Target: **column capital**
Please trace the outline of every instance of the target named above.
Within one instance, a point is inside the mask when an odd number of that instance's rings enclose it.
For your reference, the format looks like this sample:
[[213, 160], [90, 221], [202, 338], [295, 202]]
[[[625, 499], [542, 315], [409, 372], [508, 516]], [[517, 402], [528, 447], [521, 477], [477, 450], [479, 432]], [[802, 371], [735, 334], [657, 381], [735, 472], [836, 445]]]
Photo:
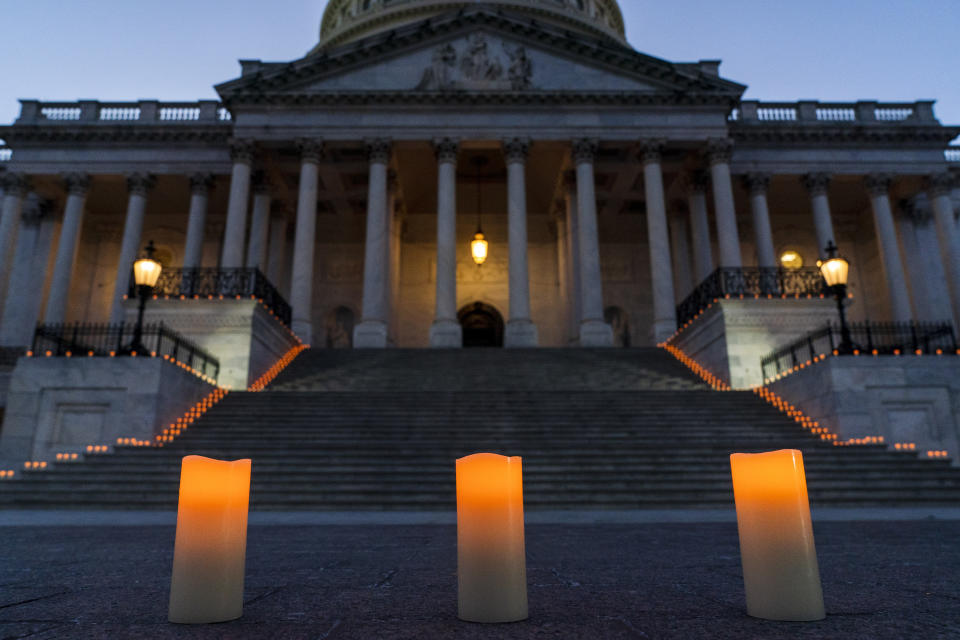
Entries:
[[21, 198], [25, 197], [33, 184], [29, 176], [23, 173], [15, 172], [6, 173], [2, 178], [2, 185], [6, 195], [16, 195]]
[[768, 190], [771, 179], [770, 173], [752, 172], [743, 176], [743, 183], [749, 192], [751, 196], [756, 195], [766, 195]]
[[154, 175], [138, 172], [127, 174], [126, 179], [128, 190], [131, 195], [135, 195], [146, 196], [149, 191], [154, 187], [156, 181]]
[[801, 179], [802, 183], [810, 196], [815, 196], [826, 195], [831, 181], [830, 174], [823, 172], [814, 172], [803, 175]]
[[593, 163], [595, 159], [599, 146], [599, 141], [595, 139], [584, 138], [572, 141], [572, 154], [575, 164]]
[[301, 156], [301, 162], [306, 163], [311, 163], [318, 164], [323, 157], [325, 149], [323, 140], [316, 138], [298, 138], [295, 142], [297, 148]]
[[902, 200], [898, 203], [898, 207], [902, 216], [911, 221], [917, 227], [925, 227], [933, 220], [933, 212], [929, 202], [922, 194], [910, 199], [906, 199]]
[[198, 172], [191, 175], [190, 180], [191, 191], [192, 195], [198, 195], [207, 196], [214, 183], [214, 175], [207, 173], [202, 173]]
[[231, 158], [234, 163], [252, 164], [256, 149], [254, 140], [233, 138], [229, 142]]
[[53, 210], [53, 202], [47, 199], [36, 197], [32, 193], [27, 199], [21, 213], [22, 222], [27, 225], [34, 226], [39, 224], [44, 218], [49, 217]]
[[252, 175], [251, 180], [252, 190], [254, 194], [269, 194], [272, 186], [264, 170], [257, 170]]
[[952, 174], [948, 172], [941, 172], [929, 176], [927, 180], [927, 190], [932, 198], [950, 194], [951, 190], [957, 185]]
[[698, 194], [701, 195], [705, 194], [709, 187], [710, 181], [710, 177], [708, 172], [703, 170], [696, 170], [684, 176], [683, 186], [688, 195]]
[[91, 179], [90, 175], [84, 172], [69, 172], [62, 175], [65, 190], [70, 195], [85, 196], [89, 189], [91, 183]]
[[375, 139], [367, 139], [364, 143], [369, 162], [372, 164], [389, 164], [392, 150], [392, 141], [387, 138], [377, 138]]
[[884, 196], [888, 195], [890, 187], [892, 183], [892, 177], [888, 174], [880, 173], [866, 175], [864, 179], [864, 184], [868, 194], [872, 197]]
[[725, 138], [715, 138], [707, 140], [706, 152], [710, 166], [721, 164], [728, 164], [732, 158], [733, 148], [733, 144], [732, 140]]
[[449, 163], [456, 164], [459, 150], [459, 141], [453, 138], [438, 138], [433, 141], [433, 146], [438, 163]]
[[502, 144], [503, 152], [508, 164], [513, 163], [524, 163], [528, 155], [531, 144], [531, 140], [528, 138], [515, 137], [503, 140]]
[[666, 140], [662, 139], [645, 139], [640, 141], [639, 146], [639, 156], [644, 164], [659, 164], [661, 161], [662, 153], [666, 144]]

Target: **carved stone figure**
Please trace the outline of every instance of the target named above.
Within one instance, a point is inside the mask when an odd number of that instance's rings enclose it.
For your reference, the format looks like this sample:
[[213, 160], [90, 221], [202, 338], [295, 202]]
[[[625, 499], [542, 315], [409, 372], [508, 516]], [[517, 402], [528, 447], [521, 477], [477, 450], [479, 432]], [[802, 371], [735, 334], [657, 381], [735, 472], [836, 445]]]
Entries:
[[492, 53], [484, 34], [474, 34], [468, 38], [465, 51], [459, 52], [453, 44], [446, 44], [435, 51], [430, 65], [424, 71], [420, 81], [414, 90], [425, 91], [480, 90], [524, 90], [532, 88], [533, 65], [523, 46], [511, 48], [504, 43], [503, 50], [507, 57], [506, 63], [501, 53]]
[[468, 40], [468, 50], [461, 62], [461, 68], [464, 78], [471, 81], [488, 82], [497, 80], [502, 76], [503, 70], [499, 61], [489, 59], [486, 38], [481, 34], [472, 34]]
[[450, 43], [434, 51], [432, 65], [426, 69], [416, 90], [448, 90], [454, 88], [455, 81], [457, 52]]
[[512, 50], [505, 45], [504, 50], [510, 60], [508, 75], [512, 90], [525, 90], [530, 88], [532, 76], [532, 62], [527, 55], [524, 47], [518, 46]]

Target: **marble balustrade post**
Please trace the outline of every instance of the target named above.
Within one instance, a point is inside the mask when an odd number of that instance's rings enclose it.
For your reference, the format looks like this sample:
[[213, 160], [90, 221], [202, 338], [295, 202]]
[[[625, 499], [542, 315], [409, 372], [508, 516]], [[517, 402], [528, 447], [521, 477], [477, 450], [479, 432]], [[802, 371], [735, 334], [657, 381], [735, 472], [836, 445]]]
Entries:
[[930, 176], [928, 183], [928, 195], [934, 215], [942, 262], [947, 278], [955, 329], [960, 333], [960, 236], [957, 232], [955, 214], [951, 193], [954, 182], [950, 173], [941, 173]]
[[65, 322], [72, 278], [75, 269], [76, 255], [81, 233], [82, 223], [87, 194], [90, 186], [90, 176], [83, 173], [75, 173], [65, 176], [64, 183], [68, 194], [57, 249], [56, 260], [48, 296], [44, 320], [45, 324], [59, 324]]
[[0, 347], [27, 347], [31, 345], [42, 302], [43, 282], [45, 278], [45, 268], [52, 238], [53, 225], [44, 226], [44, 222], [51, 219], [52, 203], [40, 199], [33, 193], [27, 199], [22, 209], [22, 218], [16, 244], [8, 289], [0, 323]]
[[273, 207], [270, 215], [269, 246], [268, 258], [266, 270], [266, 278], [280, 291], [284, 267], [284, 263], [287, 258], [286, 246], [287, 242], [288, 218], [286, 212], [279, 208]]
[[369, 171], [364, 262], [361, 322], [354, 327], [353, 344], [354, 348], [386, 348], [388, 343], [388, 323], [389, 289], [388, 284], [389, 262], [389, 211], [388, 168], [391, 155], [391, 142], [385, 138], [367, 141], [366, 145], [369, 161]]
[[459, 142], [446, 138], [434, 142], [438, 166], [436, 286], [436, 302], [435, 319], [430, 330], [430, 346], [437, 348], [462, 348], [462, 328], [457, 318], [456, 293], [457, 262], [456, 257], [456, 168]]
[[246, 226], [252, 167], [255, 149], [254, 142], [247, 140], [234, 140], [231, 144], [231, 155], [233, 163], [226, 221], [220, 267], [226, 269], [243, 267]]
[[290, 289], [290, 301], [292, 313], [292, 330], [307, 345], [311, 344], [313, 337], [312, 306], [314, 259], [316, 240], [316, 228], [319, 163], [323, 154], [323, 143], [318, 140], [299, 140], [298, 145], [301, 155], [301, 165], [295, 233], [293, 262]]
[[4, 176], [4, 195], [2, 211], [0, 211], [0, 299], [3, 299], [3, 294], [6, 290], [11, 267], [16, 238], [21, 220], [24, 201], [30, 189], [31, 183], [29, 177], [21, 173], [9, 173]]
[[134, 173], [127, 176], [127, 184], [129, 195], [126, 217], [120, 251], [110, 315], [110, 324], [118, 324], [125, 321], [124, 298], [128, 293], [133, 264], [139, 252], [148, 193], [155, 183], [154, 176], [141, 173]]
[[826, 257], [825, 248], [831, 243], [836, 244], [828, 195], [829, 186], [831, 179], [828, 173], [811, 173], [803, 176], [802, 181], [810, 197], [818, 246], [818, 254], [821, 258]]
[[191, 196], [183, 265], [183, 269], [193, 269], [201, 267], [206, 228], [206, 220], [210, 189], [213, 184], [214, 176], [210, 174], [198, 173], [190, 176]]
[[767, 195], [770, 181], [770, 175], [762, 173], [749, 173], [744, 178], [744, 184], [750, 195], [752, 216], [755, 235], [757, 262], [759, 267], [768, 268], [775, 268], [777, 263], [771, 226]]
[[890, 177], [882, 174], [873, 174], [866, 177], [865, 185], [870, 197], [880, 252], [888, 285], [891, 319], [896, 322], [909, 322], [913, 320], [909, 295], [889, 198]]
[[725, 139], [714, 139], [709, 141], [708, 152], [715, 207], [719, 254], [719, 267], [742, 268], [742, 258], [729, 163], [732, 156], [732, 143]]
[[690, 260], [688, 219], [685, 213], [681, 215], [676, 215], [670, 218], [669, 227], [671, 242], [671, 253], [673, 258], [674, 270], [675, 296], [677, 305], [692, 292], [694, 285]]
[[642, 143], [641, 159], [643, 163], [646, 204], [646, 211], [654, 318], [652, 333], [654, 343], [659, 344], [668, 339], [677, 329], [674, 282], [661, 163], [661, 155], [664, 142], [657, 140], [649, 140]]
[[253, 208], [246, 259], [246, 268], [257, 268], [262, 272], [266, 271], [267, 261], [269, 222], [271, 203], [270, 185], [264, 173], [258, 171], [253, 176]]
[[529, 273], [528, 268], [528, 244], [526, 182], [526, 161], [529, 151], [530, 141], [522, 138], [514, 138], [504, 141], [503, 148], [507, 166], [508, 202], [509, 310], [504, 339], [504, 346], [508, 348], [526, 348], [538, 346], [538, 329], [531, 318]]
[[694, 262], [694, 287], [698, 286], [710, 276], [716, 268], [714, 264], [706, 195], [709, 184], [709, 178], [706, 172], [698, 171], [690, 176], [687, 184], [691, 234]]
[[580, 255], [580, 236], [577, 205], [576, 179], [576, 171], [567, 171], [564, 177], [564, 196], [567, 225], [568, 240], [567, 244], [568, 254], [567, 260], [568, 268], [568, 290], [570, 325], [568, 338], [570, 343], [579, 343], [580, 326], [582, 321], [581, 304], [582, 306]]
[[572, 155], [577, 175], [577, 204], [579, 231], [580, 284], [581, 302], [580, 347], [613, 347], [613, 334], [611, 326], [604, 321], [602, 283], [595, 186], [594, 161], [598, 147], [597, 141], [588, 139], [574, 140], [572, 147]]

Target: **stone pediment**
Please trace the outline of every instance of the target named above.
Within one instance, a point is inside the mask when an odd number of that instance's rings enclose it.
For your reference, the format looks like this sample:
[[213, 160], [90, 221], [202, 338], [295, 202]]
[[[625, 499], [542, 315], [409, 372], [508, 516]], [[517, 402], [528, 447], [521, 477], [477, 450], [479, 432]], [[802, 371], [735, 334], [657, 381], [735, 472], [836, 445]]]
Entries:
[[708, 94], [730, 98], [739, 96], [745, 87], [697, 70], [648, 56], [628, 48], [532, 22], [479, 8], [455, 13], [444, 20], [425, 21], [388, 34], [375, 36], [341, 48], [325, 51], [291, 63], [247, 63], [243, 77], [216, 87], [226, 101], [262, 100], [271, 97], [369, 93], [416, 94], [550, 93], [593, 94], [604, 93], [649, 95]]

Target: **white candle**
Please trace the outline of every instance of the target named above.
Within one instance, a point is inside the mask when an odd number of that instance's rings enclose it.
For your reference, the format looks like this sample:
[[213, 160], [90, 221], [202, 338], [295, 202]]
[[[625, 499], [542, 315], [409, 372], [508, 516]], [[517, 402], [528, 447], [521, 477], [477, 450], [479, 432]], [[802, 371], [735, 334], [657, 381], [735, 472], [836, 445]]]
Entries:
[[247, 459], [230, 462], [214, 460], [198, 456], [186, 456], [182, 462], [179, 503], [169, 609], [169, 622], [193, 624], [221, 622], [236, 619], [242, 615], [247, 523], [251, 468], [251, 460]]
[[458, 459], [456, 465], [458, 546], [458, 601], [460, 618], [470, 622], [498, 623], [525, 620], [528, 616], [526, 578], [521, 458], [482, 453]]
[[731, 454], [731, 461], [748, 615], [773, 620], [808, 621], [824, 619], [825, 613], [801, 452], [796, 449], [757, 454]]

